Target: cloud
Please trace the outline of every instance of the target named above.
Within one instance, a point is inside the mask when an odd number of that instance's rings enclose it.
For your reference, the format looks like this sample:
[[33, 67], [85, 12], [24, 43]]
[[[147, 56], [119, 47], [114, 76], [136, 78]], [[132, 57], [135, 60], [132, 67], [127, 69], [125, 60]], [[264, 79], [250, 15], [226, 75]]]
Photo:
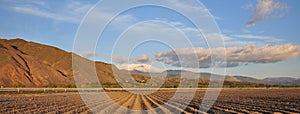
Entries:
[[32, 8], [28, 7], [24, 7], [20, 6], [18, 7], [14, 7], [14, 10], [21, 13], [29, 14], [42, 17], [52, 19], [59, 21], [74, 22], [78, 22], [78, 20], [76, 18], [61, 16], [57, 14], [44, 11], [41, 10], [37, 8], [31, 7]]
[[53, 5], [47, 2], [37, 0], [31, 1], [25, 0], [27, 1], [5, 1], [8, 8], [16, 12], [37, 16], [44, 18], [51, 19], [57, 21], [61, 21], [71, 23], [79, 23], [87, 11], [91, 8], [92, 8], [93, 4], [90, 4], [77, 1], [71, 1], [64, 3], [62, 2], [61, 4], [53, 6]]
[[142, 56], [131, 58], [126, 58], [121, 56], [117, 56], [113, 57], [113, 62], [118, 64], [131, 63], [146, 63], [150, 61], [151, 60], [151, 56], [149, 55], [142, 55]]
[[[287, 5], [285, 4], [279, 3], [281, 2], [277, 2], [274, 0], [258, 0], [258, 2], [256, 6], [255, 7], [252, 12], [251, 19], [247, 22], [245, 26], [248, 27], [255, 26], [257, 22], [263, 21], [271, 16], [276, 16], [283, 17], [285, 14], [287, 10]], [[247, 6], [250, 7], [251, 7], [251, 5]]]
[[258, 35], [244, 34], [241, 34], [237, 35], [231, 35], [231, 36], [239, 38], [253, 39], [262, 40], [268, 42], [277, 42], [282, 41], [284, 40], [280, 38], [276, 38], [271, 36], [264, 36]]
[[276, 37], [265, 35], [261, 35], [249, 34], [236, 34], [230, 33], [230, 34], [212, 33], [208, 33], [210, 34], [206, 34], [205, 37], [210, 40], [215, 39], [215, 42], [217, 42], [220, 40], [217, 38], [221, 37], [224, 41], [225, 46], [230, 47], [239, 47], [251, 44], [261, 45], [265, 45], [267, 43], [276, 43], [285, 41], [284, 39]]
[[122, 70], [134, 71], [135, 70], [145, 72], [159, 73], [164, 71], [163, 69], [157, 68], [151, 65], [145, 64], [120, 64], [122, 65], [117, 65], [118, 68]]
[[[245, 65], [249, 63], [273, 63], [290, 59], [296, 57], [300, 55], [300, 46], [296, 46], [291, 44], [285, 44], [281, 45], [266, 45], [262, 47], [257, 47], [254, 45], [249, 45], [242, 47], [232, 47], [226, 48], [227, 59], [223, 58], [221, 53], [224, 53], [222, 48], [205, 49], [203, 48], [184, 48], [172, 50], [171, 51], [161, 52], [156, 53], [156, 60], [165, 64], [166, 64], [178, 67], [183, 67], [181, 63], [184, 63], [185, 67], [194, 68], [194, 66], [189, 66], [189, 63], [199, 62], [200, 68], [207, 68], [215, 66], [218, 67], [223, 67], [225, 66], [230, 67], [234, 67], [242, 65]], [[197, 61], [190, 61], [189, 56], [193, 55], [195, 54], [199, 57]], [[180, 55], [182, 57], [180, 62], [178, 56]], [[216, 60], [213, 62], [212, 64], [212, 60]]]
[[96, 55], [96, 53], [92, 52], [85, 52], [81, 54], [80, 55], [86, 58], [89, 58], [97, 56]]
[[[177, 21], [172, 21], [165, 19], [156, 19], [158, 20], [150, 21], [146, 21], [135, 25], [131, 28], [126, 31], [126, 33], [121, 37], [127, 38], [131, 40], [136, 40], [138, 41], [142, 39], [157, 39], [157, 40], [166, 42], [170, 44], [175, 44], [171, 46], [176, 46], [176, 48], [181, 47], [187, 47], [186, 43], [188, 39], [189, 40], [194, 42], [190, 42], [191, 44], [200, 46], [198, 45], [201, 43], [206, 43], [201, 33], [202, 29], [197, 28], [188, 26], [185, 23]], [[216, 37], [213, 38], [217, 39]]]
[[17, 0], [1, 0], [0, 2], [4, 3], [13, 4], [17, 4], [30, 5], [28, 4], [33, 5], [37, 5], [44, 6], [45, 7], [47, 3], [43, 0], [21, 0], [23, 1]]
[[143, 55], [141, 56], [136, 58], [132, 58], [131, 61], [144, 63], [149, 61], [150, 59], [150, 55]]
[[205, 35], [206, 38], [211, 39], [216, 38], [214, 39], [219, 40], [219, 36], [220, 37], [225, 41], [228, 41], [233, 39], [233, 38], [227, 35], [218, 33], [210, 33]]

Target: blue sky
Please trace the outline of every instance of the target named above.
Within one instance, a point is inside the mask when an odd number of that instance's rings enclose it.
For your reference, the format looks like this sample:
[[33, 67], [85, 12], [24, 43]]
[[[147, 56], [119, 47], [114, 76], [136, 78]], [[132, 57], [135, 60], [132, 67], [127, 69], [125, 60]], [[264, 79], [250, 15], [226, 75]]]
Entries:
[[[206, 0], [200, 0], [203, 4], [213, 16], [222, 34], [212, 33], [206, 35], [207, 40], [222, 35], [227, 50], [233, 52], [227, 54], [236, 54], [237, 50], [250, 51], [249, 53], [239, 53], [238, 57], [228, 57], [230, 65], [227, 69], [227, 74], [232, 75], [245, 75], [259, 78], [270, 77], [280, 77], [284, 76], [295, 77], [300, 77], [299, 67], [300, 59], [299, 55], [300, 35], [298, 31], [300, 16], [300, 7], [297, 6], [300, 2], [296, 0], [249, 0], [245, 1], [237, 0], [228, 1]], [[141, 39], [160, 38], [164, 41], [177, 43], [175, 47], [171, 47], [158, 41], [149, 41], [138, 45], [130, 54], [131, 59], [135, 64], [146, 63], [152, 63], [148, 60], [158, 60], [170, 69], [178, 67], [167, 62], [176, 62], [168, 52], [173, 49], [189, 48], [182, 39], [184, 35], [177, 31], [183, 31], [191, 42], [193, 47], [201, 48], [199, 55], [205, 57], [209, 47], [206, 43], [204, 37], [199, 34], [196, 27], [186, 18], [174, 11], [159, 7], [147, 6], [130, 9], [122, 13], [113, 20], [103, 33], [101, 38], [98, 40], [95, 52], [87, 50], [80, 50], [75, 52], [101, 61], [110, 62], [112, 57], [113, 49], [118, 60], [122, 61], [124, 56], [128, 55], [128, 51], [124, 42], [129, 41], [133, 42]], [[46, 0], [37, 0], [33, 1], [27, 0], [20, 1], [8, 0], [1, 0], [0, 3], [0, 37], [9, 39], [18, 37], [27, 40], [54, 46], [67, 51], [73, 51], [73, 46], [76, 33], [81, 21], [88, 12], [98, 1], [94, 0], [85, 1], [79, 0], [64, 0], [60, 1]], [[103, 7], [104, 10], [99, 13], [96, 22], [110, 15], [110, 9]], [[181, 1], [176, 1], [169, 4], [175, 4], [179, 6], [184, 6], [189, 10], [193, 10], [194, 6], [188, 3]], [[200, 65], [204, 64], [200, 71], [207, 72], [211, 71], [210, 67], [206, 65], [206, 61], [199, 60]], [[120, 38], [123, 44], [117, 45], [121, 48], [115, 52], [113, 45], [117, 42], [120, 34], [124, 35]], [[189, 70], [198, 71], [199, 68], [190, 67]], [[246, 27], [246, 22], [256, 22], [253, 24]], [[220, 73], [217, 68], [213, 73]], [[197, 12], [193, 15], [202, 15]], [[164, 56], [155, 56], [160, 53]], [[218, 51], [218, 49], [212, 48], [212, 50]], [[190, 53], [182, 53], [187, 55]], [[117, 6], [121, 4], [114, 4]]]

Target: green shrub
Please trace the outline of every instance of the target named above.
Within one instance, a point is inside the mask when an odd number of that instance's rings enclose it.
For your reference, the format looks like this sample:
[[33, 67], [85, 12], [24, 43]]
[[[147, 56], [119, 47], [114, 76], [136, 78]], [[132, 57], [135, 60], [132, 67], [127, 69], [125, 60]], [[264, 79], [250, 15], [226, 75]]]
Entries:
[[19, 88], [25, 88], [25, 85], [20, 84], [16, 87]]
[[57, 85], [53, 84], [51, 84], [47, 87], [52, 88], [57, 88]]

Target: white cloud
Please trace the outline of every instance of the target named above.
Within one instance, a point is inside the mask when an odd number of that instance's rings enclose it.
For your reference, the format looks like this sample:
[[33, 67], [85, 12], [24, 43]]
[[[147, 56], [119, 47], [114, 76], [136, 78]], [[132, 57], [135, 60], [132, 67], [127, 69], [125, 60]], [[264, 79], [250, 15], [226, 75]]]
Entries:
[[21, 13], [29, 14], [42, 17], [52, 19], [59, 21], [63, 21], [75, 23], [75, 22], [79, 22], [78, 21], [76, 18], [70, 17], [61, 16], [55, 13], [52, 13], [40, 10], [41, 9], [36, 8], [24, 7], [20, 6], [18, 7], [14, 7], [14, 10]]
[[149, 55], [142, 55], [142, 56], [130, 58], [129, 59], [121, 56], [117, 56], [113, 57], [113, 62], [118, 64], [131, 63], [146, 63], [150, 61], [151, 60], [151, 56]]
[[164, 71], [163, 69], [157, 68], [151, 65], [145, 64], [120, 64], [122, 65], [117, 65], [118, 68], [122, 70], [135, 71], [135, 70], [144, 72], [159, 73]]
[[[285, 4], [279, 3], [281, 2], [277, 2], [274, 0], [258, 0], [258, 2], [256, 6], [255, 7], [252, 12], [251, 19], [247, 22], [245, 26], [248, 27], [255, 26], [257, 22], [261, 21], [265, 21], [264, 20], [271, 17], [272, 16], [276, 16], [283, 17], [285, 14], [287, 10], [287, 5]], [[248, 8], [253, 6], [251, 5], [250, 5], [246, 7], [248, 7]]]
[[178, 8], [183, 9], [189, 11], [198, 12], [202, 12], [206, 10], [207, 9], [204, 9], [200, 7], [194, 5], [190, 3], [188, 3], [188, 1], [173, 0], [168, 2], [170, 2], [170, 5], [172, 5]]
[[225, 44], [226, 47], [242, 47], [247, 45], [251, 45], [249, 44], [258, 46], [262, 46], [266, 45], [262, 42], [252, 41], [242, 41], [236, 40], [232, 40], [230, 41], [226, 41]]
[[206, 37], [206, 38], [210, 39], [217, 38], [217, 40], [219, 40], [219, 36], [220, 38], [221, 36], [224, 41], [228, 41], [234, 39], [229, 36], [224, 34], [216, 33], [209, 33], [211, 34], [207, 34]]
[[89, 58], [97, 56], [96, 55], [96, 53], [92, 52], [85, 52], [81, 54], [80, 55], [86, 58]]
[[[154, 20], [156, 21], [147, 21], [136, 24], [124, 32], [118, 41], [119, 42], [123, 42], [122, 45], [123, 47], [127, 46], [135, 46], [134, 42], [138, 43], [138, 41], [148, 40], [153, 39], [151, 40], [156, 40], [161, 43], [166, 43], [166, 45], [170, 45], [175, 48], [180, 48], [187, 47], [187, 45], [199, 43], [200, 41], [204, 42], [204, 41], [201, 37], [201, 33], [196, 28], [188, 27], [183, 26], [184, 24], [180, 22], [166, 21]], [[193, 42], [189, 42], [188, 40], [192, 41]]]
[[26, 5], [35, 5], [44, 6], [44, 7], [48, 5], [46, 5], [47, 3], [43, 0], [1, 0], [0, 2], [5, 3], [19, 4]]
[[146, 62], [150, 61], [150, 55], [142, 55], [142, 56], [135, 58], [132, 59], [132, 61], [139, 62], [143, 63]]
[[262, 40], [268, 42], [277, 42], [284, 41], [280, 38], [276, 38], [271, 36], [264, 36], [258, 35], [244, 34], [241, 34], [237, 35], [232, 35], [233, 37], [242, 38], [251, 39], [255, 39]]
[[[185, 63], [186, 66], [184, 67], [188, 67], [193, 68], [193, 66], [189, 66], [186, 63], [190, 63], [199, 62], [200, 68], [208, 68], [213, 66], [217, 66], [222, 67], [222, 66], [233, 67], [245, 64], [252, 63], [273, 63], [290, 59], [296, 57], [300, 55], [300, 46], [297, 46], [289, 44], [286, 44], [282, 45], [266, 45], [262, 47], [257, 47], [254, 45], [249, 45], [242, 47], [234, 47], [226, 48], [226, 55], [227, 53], [226, 60], [222, 57], [222, 53], [224, 53], [222, 48], [205, 49], [203, 48], [184, 48], [163, 52], [158, 52], [156, 55], [156, 60], [172, 66], [181, 67], [181, 63]], [[198, 57], [198, 61], [190, 61], [189, 56], [194, 55], [195, 53]], [[183, 57], [180, 62], [178, 57], [179, 56]], [[212, 59], [217, 61], [213, 62], [212, 64]], [[192, 51], [195, 50], [197, 51]]]
[[[223, 37], [222, 38], [226, 47], [239, 47], [251, 44], [260, 45], [262, 45], [268, 43], [274, 43], [283, 42], [284, 40], [284, 39], [271, 36], [262, 35], [246, 34], [232, 34], [234, 33], [227, 34], [213, 33], [209, 33], [211, 34], [206, 34], [206, 38], [209, 39], [216, 39], [216, 41], [219, 41], [219, 37]], [[244, 40], [247, 39], [247, 41]]]
[[79, 23], [85, 14], [93, 5], [91, 4], [82, 3], [77, 1], [72, 1], [65, 3], [61, 3], [62, 6], [52, 6], [48, 3], [44, 1], [35, 0], [33, 1], [26, 1], [22, 2], [18, 1], [5, 1], [9, 4], [7, 7], [12, 10], [20, 13], [32, 15], [41, 17], [54, 20], [56, 21], [60, 21], [72, 23]]

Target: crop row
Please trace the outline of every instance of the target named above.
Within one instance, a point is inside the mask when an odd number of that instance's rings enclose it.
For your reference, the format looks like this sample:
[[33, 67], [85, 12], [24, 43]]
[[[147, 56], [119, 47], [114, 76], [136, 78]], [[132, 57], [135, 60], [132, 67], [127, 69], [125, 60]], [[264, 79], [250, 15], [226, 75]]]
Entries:
[[[191, 93], [180, 92], [176, 93], [176, 98], [174, 91], [160, 91], [147, 95], [139, 94], [135, 94], [128, 92], [112, 91], [114, 92], [87, 92], [80, 95], [76, 92], [62, 93], [50, 93], [28, 94], [0, 94], [0, 113], [72, 113], [90, 113], [94, 112], [103, 113], [152, 113], [156, 114], [181, 113], [205, 113], [204, 106], [209, 107], [205, 105], [201, 105], [206, 91], [197, 91], [190, 100], [188, 96]], [[299, 89], [223, 89], [217, 100], [208, 111], [208, 113], [272, 113], [276, 112], [283, 113], [300, 113], [300, 93]], [[80, 97], [86, 98], [83, 101]]]

